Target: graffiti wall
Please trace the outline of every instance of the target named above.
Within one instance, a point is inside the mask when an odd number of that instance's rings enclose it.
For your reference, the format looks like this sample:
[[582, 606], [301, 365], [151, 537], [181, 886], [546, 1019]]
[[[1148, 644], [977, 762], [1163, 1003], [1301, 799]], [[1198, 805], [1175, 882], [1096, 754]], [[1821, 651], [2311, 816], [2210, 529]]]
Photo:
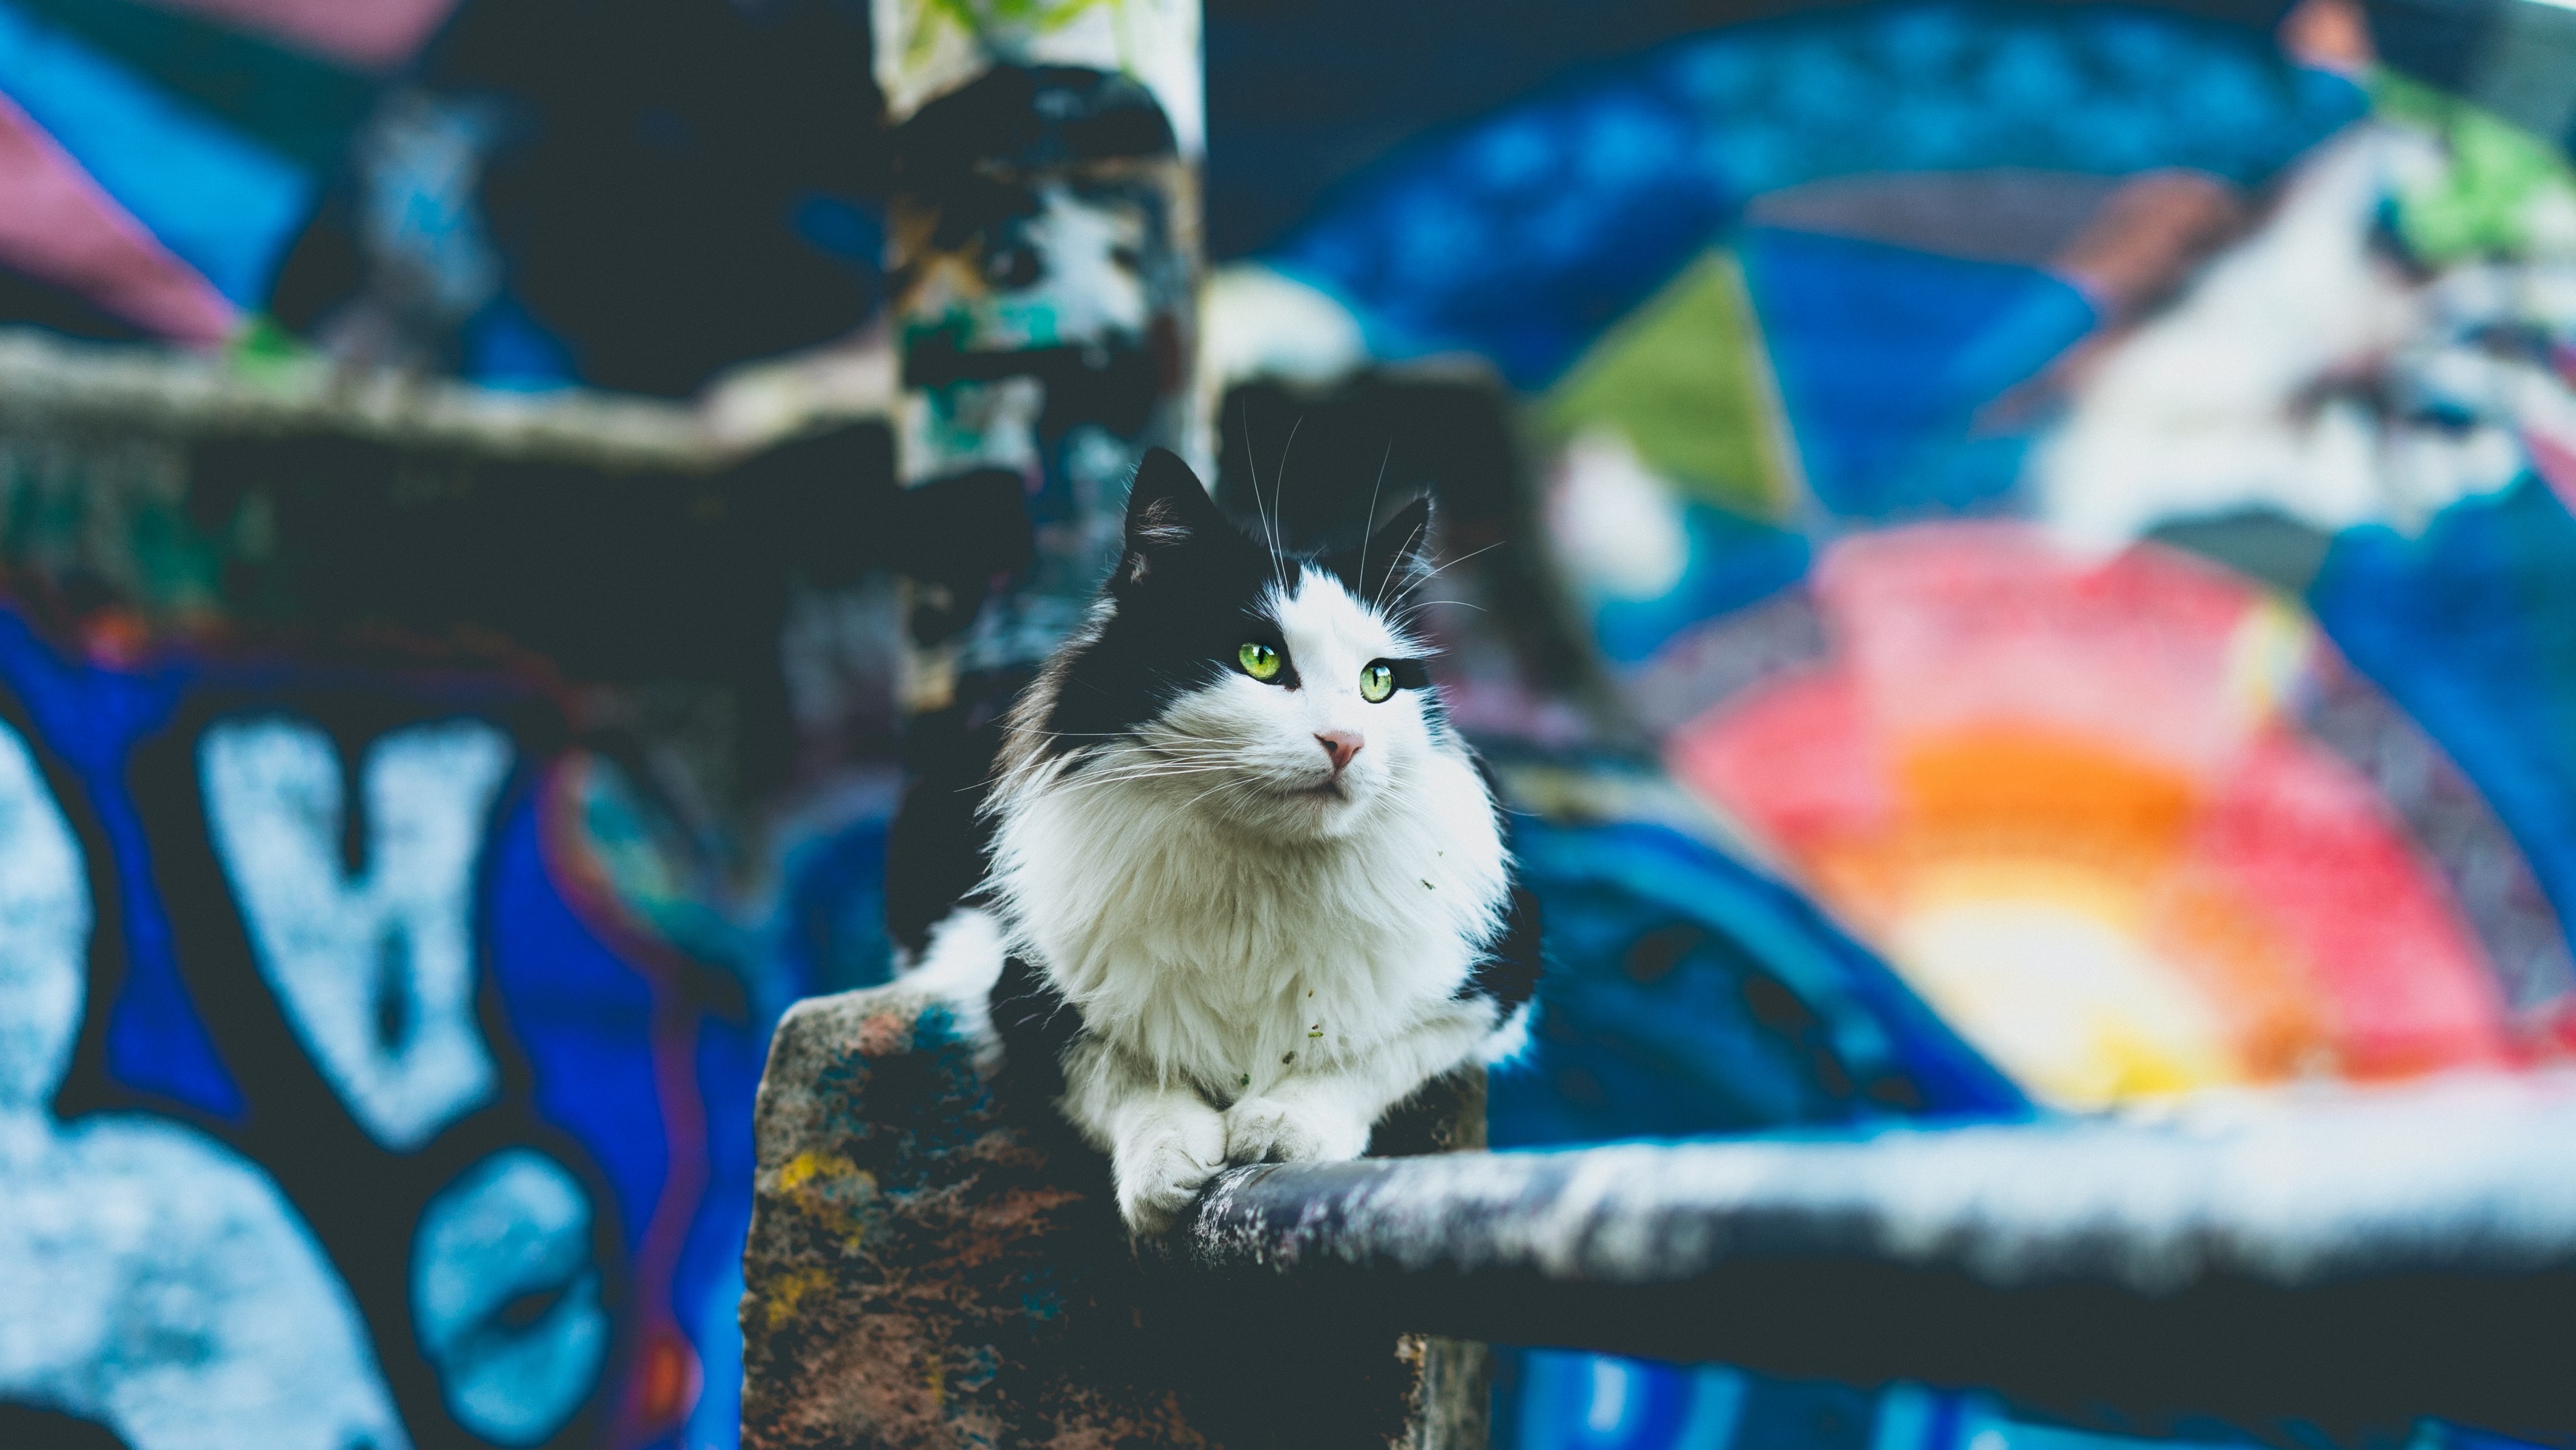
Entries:
[[67, 655], [0, 618], [0, 835], [9, 865], [0, 924], [0, 997], [6, 1000], [5, 1172], [0, 1183], [0, 1398], [93, 1424], [128, 1446], [634, 1444], [728, 1440], [721, 1380], [746, 1195], [747, 1108], [762, 1043], [742, 992], [708, 982], [616, 904], [586, 820], [619, 790], [606, 763], [568, 748], [561, 713], [543, 693], [505, 677], [333, 676], [286, 666], [163, 659], [111, 667]]
[[[0, 430], [0, 1444], [169, 1446], [732, 1445], [750, 1099], [770, 1021], [798, 993], [881, 981], [974, 873], [971, 802], [997, 711], [1082, 609], [1134, 458], [1159, 442], [1211, 463], [1221, 504], [1318, 538], [1428, 492], [1442, 510], [1441, 688], [1501, 780], [1552, 941], [1532, 1050], [1493, 1081], [1495, 1142], [1875, 1128], [1910, 1119], [2120, 1109], [2190, 1091], [2338, 1091], [2558, 1063], [2576, 1043], [2576, 170], [2576, 21], [2542, 2], [1772, 5], [1750, 20], [1663, 0], [1376, 8], [1349, 0], [873, 6], [836, 0], [0, 1], [0, 322]], [[1512, 1446], [2075, 1450], [1975, 1393], [1776, 1384], [1732, 1372], [1535, 1351], [1506, 1360], [1499, 1433]], [[288, 395], [372, 417], [364, 437], [275, 437]], [[184, 447], [156, 432], [202, 392], [254, 419]], [[426, 400], [471, 417], [512, 468], [465, 463]], [[618, 420], [608, 454], [563, 451], [571, 417]], [[182, 349], [175, 404], [122, 371]]]
[[[2414, 6], [2313, 3], [2249, 12], [1898, 3], [1736, 24], [1604, 60], [1428, 131], [1328, 192], [1215, 291], [1209, 329], [1248, 370], [1312, 377], [1314, 335], [1348, 338], [1339, 368], [1484, 359], [1517, 400], [1547, 542], [1610, 702], [1572, 731], [1494, 668], [1455, 698], [1528, 813], [1520, 838], [1559, 951], [1530, 1054], [1496, 1079], [1497, 1142], [1860, 1125], [1900, 1115], [2099, 1110], [2198, 1091], [2324, 1090], [2563, 1062], [2576, 983], [2562, 845], [2568, 489], [2576, 30], [2531, 5], [2439, 19]], [[1518, 1359], [1508, 1434], [1524, 1445], [1997, 1445], [2052, 1436], [1971, 1395], [1851, 1395], [1572, 1354]], [[1603, 768], [1642, 736], [1655, 769]], [[1488, 628], [1481, 613], [1444, 622], [1458, 642]]]

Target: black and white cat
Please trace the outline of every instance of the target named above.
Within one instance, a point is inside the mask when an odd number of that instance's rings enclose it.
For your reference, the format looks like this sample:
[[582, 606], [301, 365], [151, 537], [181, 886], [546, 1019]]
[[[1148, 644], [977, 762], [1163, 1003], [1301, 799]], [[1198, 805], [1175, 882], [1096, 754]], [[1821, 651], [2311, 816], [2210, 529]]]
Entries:
[[1514, 888], [1496, 806], [1475, 759], [1447, 724], [1427, 676], [1424, 645], [1402, 624], [1427, 573], [1428, 503], [1410, 505], [1354, 555], [1298, 558], [1253, 541], [1226, 519], [1180, 459], [1156, 449], [1134, 478], [1123, 556], [1088, 620], [1016, 702], [987, 807], [996, 831], [982, 907], [956, 913], [935, 934], [920, 971], [965, 987], [1007, 957], [988, 1000], [1006, 1052], [1051, 1055], [1064, 1074], [1060, 1109], [1111, 1161], [1121, 1215], [1136, 1233], [1161, 1232], [1214, 1172], [1229, 1163], [1355, 1158], [1381, 1114], [1431, 1080], [1480, 1057], [1495, 1061], [1522, 1039], [1538, 964], [1535, 913]]

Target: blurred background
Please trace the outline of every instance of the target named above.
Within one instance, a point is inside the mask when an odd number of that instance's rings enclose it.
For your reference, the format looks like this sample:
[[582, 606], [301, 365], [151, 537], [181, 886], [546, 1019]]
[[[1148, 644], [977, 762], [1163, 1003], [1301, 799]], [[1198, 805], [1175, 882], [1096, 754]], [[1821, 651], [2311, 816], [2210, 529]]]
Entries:
[[[1182, 46], [1100, 80], [1042, 76], [1030, 129], [996, 139], [923, 104], [944, 32], [1170, 20], [1155, 0], [401, 0], [0, 0], [0, 1445], [732, 1447], [752, 1100], [770, 1027], [797, 997], [886, 981], [971, 870], [971, 825], [937, 805], [982, 769], [995, 711], [1097, 578], [1098, 528], [1144, 441], [1179, 443], [1229, 506], [1322, 540], [1425, 492], [1443, 509], [1442, 688], [1501, 776], [1552, 940], [1533, 1049], [1494, 1081], [1497, 1146], [2040, 1114], [2546, 1066], [2576, 1044], [2576, 297], [2576, 9], [2534, 0], [2210, 0], [2182, 4], [1208, 1]], [[1772, 1450], [2072, 1450], [2082, 1440], [1971, 1392], [1859, 1391], [1556, 1351], [1505, 1357], [1497, 1445]], [[995, 150], [1089, 177], [1066, 196], [966, 197], [957, 161]], [[2431, 1422], [2390, 1431], [2419, 1450], [2494, 1442]]]

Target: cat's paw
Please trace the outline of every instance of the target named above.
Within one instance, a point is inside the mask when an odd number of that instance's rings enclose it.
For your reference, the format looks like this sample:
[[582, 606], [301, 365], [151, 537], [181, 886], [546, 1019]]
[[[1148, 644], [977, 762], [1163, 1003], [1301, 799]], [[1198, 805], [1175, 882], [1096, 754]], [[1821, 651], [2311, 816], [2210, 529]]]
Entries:
[[1153, 1238], [1167, 1231], [1205, 1183], [1225, 1162], [1225, 1123], [1209, 1108], [1157, 1113], [1121, 1140], [1112, 1158], [1120, 1213], [1131, 1233]]
[[1253, 1097], [1237, 1103], [1226, 1112], [1224, 1156], [1230, 1163], [1328, 1161], [1356, 1158], [1366, 1149], [1370, 1125], [1314, 1107], [1273, 1097]]

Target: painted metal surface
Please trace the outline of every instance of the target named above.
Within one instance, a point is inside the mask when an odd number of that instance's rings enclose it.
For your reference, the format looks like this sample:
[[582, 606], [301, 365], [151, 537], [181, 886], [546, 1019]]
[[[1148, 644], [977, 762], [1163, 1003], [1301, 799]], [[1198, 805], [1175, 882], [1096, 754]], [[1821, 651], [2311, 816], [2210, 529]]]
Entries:
[[1861, 1383], [1986, 1384], [2024, 1405], [2102, 1427], [2179, 1429], [2178, 1411], [2286, 1443], [2308, 1433], [2353, 1442], [2397, 1436], [2426, 1412], [2550, 1439], [2576, 1427], [2555, 1321], [2576, 1284], [2576, 1079], [2549, 1077], [2460, 1081], [2298, 1101], [2214, 1100], [2159, 1120], [2073, 1119], [1880, 1133], [1865, 1139], [1626, 1145], [1392, 1162], [1246, 1167], [1216, 1181], [1185, 1228], [1184, 1261], [1224, 1283], [1292, 1283], [1358, 1325], [1611, 1349]]

